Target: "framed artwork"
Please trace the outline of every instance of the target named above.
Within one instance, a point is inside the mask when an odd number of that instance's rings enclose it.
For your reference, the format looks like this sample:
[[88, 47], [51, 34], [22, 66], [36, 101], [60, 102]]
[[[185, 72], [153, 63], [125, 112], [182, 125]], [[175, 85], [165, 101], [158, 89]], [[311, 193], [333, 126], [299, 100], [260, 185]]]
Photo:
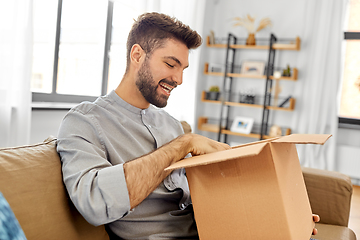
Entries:
[[251, 75], [255, 75], [259, 76], [264, 75], [265, 66], [265, 62], [257, 61], [244, 61], [241, 68], [241, 74]]
[[255, 119], [244, 117], [235, 117], [235, 118], [230, 129], [233, 132], [241, 133], [246, 134], [250, 134], [253, 126], [254, 120]]

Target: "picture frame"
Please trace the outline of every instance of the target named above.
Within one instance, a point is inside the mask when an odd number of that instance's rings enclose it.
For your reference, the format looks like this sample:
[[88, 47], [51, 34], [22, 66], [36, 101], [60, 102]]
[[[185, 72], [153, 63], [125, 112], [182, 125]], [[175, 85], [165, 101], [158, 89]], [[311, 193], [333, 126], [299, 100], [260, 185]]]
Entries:
[[259, 61], [245, 61], [242, 63], [241, 72], [239, 73], [249, 75], [260, 76], [264, 75], [265, 66], [265, 62]]
[[235, 119], [234, 119], [230, 129], [233, 133], [234, 132], [246, 134], [250, 134], [253, 126], [254, 120], [255, 119], [245, 117], [237, 116], [239, 117], [235, 117]]

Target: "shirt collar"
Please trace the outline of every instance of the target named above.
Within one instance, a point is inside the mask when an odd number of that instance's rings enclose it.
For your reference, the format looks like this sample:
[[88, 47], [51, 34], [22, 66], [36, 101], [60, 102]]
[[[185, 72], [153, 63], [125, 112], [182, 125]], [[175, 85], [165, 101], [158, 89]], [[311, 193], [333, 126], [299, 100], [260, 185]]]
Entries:
[[122, 107], [128, 110], [133, 113], [138, 114], [140, 115], [145, 113], [145, 114], [151, 111], [152, 107], [151, 105], [146, 109], [141, 109], [134, 106], [130, 104], [124, 100], [119, 96], [118, 96], [114, 90], [113, 90], [107, 95], [112, 99], [118, 104]]

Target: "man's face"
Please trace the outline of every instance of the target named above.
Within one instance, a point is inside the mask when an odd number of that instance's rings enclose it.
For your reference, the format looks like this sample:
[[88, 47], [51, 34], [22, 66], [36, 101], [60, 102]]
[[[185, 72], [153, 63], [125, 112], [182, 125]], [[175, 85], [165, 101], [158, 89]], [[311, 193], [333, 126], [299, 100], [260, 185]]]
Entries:
[[139, 90], [147, 102], [161, 108], [166, 106], [171, 92], [178, 85], [182, 85], [182, 77], [183, 71], [188, 65], [188, 57], [189, 51], [185, 44], [175, 40], [169, 39], [166, 42], [164, 47], [154, 50], [150, 57], [147, 56], [137, 74], [136, 85]]

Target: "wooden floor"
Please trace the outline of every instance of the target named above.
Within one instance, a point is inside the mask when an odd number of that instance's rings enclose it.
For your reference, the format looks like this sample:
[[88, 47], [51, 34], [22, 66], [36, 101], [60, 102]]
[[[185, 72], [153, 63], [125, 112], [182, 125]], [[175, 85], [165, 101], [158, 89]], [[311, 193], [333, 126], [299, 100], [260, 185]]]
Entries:
[[352, 197], [350, 215], [349, 224], [349, 228], [353, 230], [355, 232], [357, 239], [360, 239], [360, 186], [355, 186], [354, 184], [353, 189], [353, 193]]

